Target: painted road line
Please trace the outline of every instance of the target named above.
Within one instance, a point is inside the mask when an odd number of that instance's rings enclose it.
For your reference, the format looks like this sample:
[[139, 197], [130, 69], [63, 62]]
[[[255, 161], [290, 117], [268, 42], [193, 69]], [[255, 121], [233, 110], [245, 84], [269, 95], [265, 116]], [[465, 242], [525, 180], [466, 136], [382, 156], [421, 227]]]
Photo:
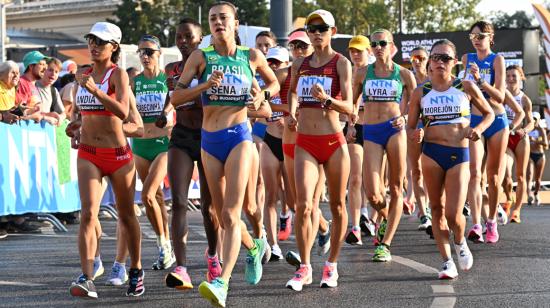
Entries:
[[12, 281], [4, 281], [0, 280], [0, 286], [13, 286], [30, 287], [34, 287], [45, 286], [46, 284], [31, 283]]
[[431, 308], [453, 308], [456, 303], [456, 297], [435, 297], [430, 307]]
[[452, 285], [431, 285], [433, 293], [438, 294], [455, 294], [454, 289]]
[[436, 274], [438, 273], [437, 269], [415, 261], [410, 259], [397, 256], [393, 255], [395, 256], [392, 256], [392, 260], [398, 263], [411, 268], [421, 273], [432, 274]]

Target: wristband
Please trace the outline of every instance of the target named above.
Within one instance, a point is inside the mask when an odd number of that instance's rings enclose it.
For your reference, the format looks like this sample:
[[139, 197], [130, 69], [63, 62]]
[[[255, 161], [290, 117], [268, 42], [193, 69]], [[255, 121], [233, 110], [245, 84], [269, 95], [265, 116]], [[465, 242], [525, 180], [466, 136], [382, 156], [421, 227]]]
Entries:
[[479, 88], [483, 87], [482, 86], [485, 82], [486, 81], [482, 78], [478, 78], [480, 79], [476, 80], [476, 83]]

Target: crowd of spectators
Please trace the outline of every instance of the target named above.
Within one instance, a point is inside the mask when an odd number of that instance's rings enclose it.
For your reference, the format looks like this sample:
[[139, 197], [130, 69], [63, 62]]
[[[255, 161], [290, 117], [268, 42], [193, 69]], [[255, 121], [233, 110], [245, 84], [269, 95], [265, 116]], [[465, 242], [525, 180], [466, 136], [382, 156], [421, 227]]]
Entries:
[[[7, 124], [14, 124], [22, 120], [33, 121], [37, 123], [43, 121], [55, 126], [61, 125], [64, 120], [70, 117], [73, 98], [73, 90], [75, 86], [75, 75], [78, 67], [74, 61], [68, 60], [62, 63], [59, 59], [46, 56], [38, 51], [31, 51], [24, 56], [22, 65], [10, 60], [0, 63], [0, 122]], [[11, 232], [26, 233], [39, 231], [40, 224], [28, 218], [33, 215], [12, 215], [8, 216], [0, 216], [0, 239], [4, 238]], [[79, 222], [78, 213], [58, 213], [54, 214], [63, 222], [69, 224]]]

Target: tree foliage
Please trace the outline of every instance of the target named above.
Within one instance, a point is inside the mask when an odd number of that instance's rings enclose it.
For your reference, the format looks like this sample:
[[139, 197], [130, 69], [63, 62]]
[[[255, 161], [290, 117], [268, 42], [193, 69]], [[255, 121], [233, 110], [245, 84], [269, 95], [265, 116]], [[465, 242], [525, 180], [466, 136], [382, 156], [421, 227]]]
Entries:
[[494, 26], [498, 29], [505, 29], [526, 28], [530, 28], [534, 26], [533, 22], [534, 16], [528, 14], [524, 11], [517, 11], [513, 14], [509, 14], [502, 12], [498, 12], [491, 14], [493, 15], [490, 19]]
[[[317, 8], [321, 8], [331, 11], [335, 18], [339, 33], [349, 33], [366, 34], [378, 28], [384, 28], [394, 32], [399, 32], [399, 1], [391, 0], [341, 0], [337, 1], [327, 0], [319, 0], [309, 1], [304, 4], [303, 0], [293, 0], [293, 11], [294, 17], [305, 16]], [[405, 33], [454, 31], [465, 29], [480, 17], [475, 11], [475, 7], [481, 0], [403, 0], [403, 24]]]
[[[202, 20], [203, 31], [208, 34], [208, 9], [217, 0], [197, 0], [193, 1], [177, 0], [122, 0], [114, 14], [115, 18], [107, 20], [116, 24], [121, 28], [123, 35], [122, 43], [129, 44], [136, 44], [140, 37], [144, 34], [152, 34], [159, 37], [163, 46], [170, 46], [174, 44], [176, 26], [183, 17], [190, 17], [196, 19], [197, 21]], [[232, 2], [237, 6], [240, 23], [258, 26], [269, 26], [269, 11], [267, 6], [268, 0], [237, 0]], [[199, 6], [202, 10], [199, 19]]]

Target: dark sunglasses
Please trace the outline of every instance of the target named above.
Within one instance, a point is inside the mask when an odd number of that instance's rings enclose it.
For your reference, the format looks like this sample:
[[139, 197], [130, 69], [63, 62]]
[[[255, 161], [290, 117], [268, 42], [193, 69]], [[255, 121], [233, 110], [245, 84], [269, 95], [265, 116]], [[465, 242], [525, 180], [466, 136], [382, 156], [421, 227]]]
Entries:
[[268, 59], [268, 65], [271, 66], [273, 66], [271, 65], [277, 66], [281, 65], [282, 62], [276, 59]]
[[159, 51], [159, 49], [145, 48], [141, 48], [137, 50], [137, 53], [142, 57], [146, 55], [146, 56], [150, 57], [157, 51]]
[[92, 43], [97, 46], [103, 46], [111, 42], [103, 40], [98, 37], [94, 35], [89, 35], [85, 38], [87, 38], [88, 44], [92, 44]]
[[370, 46], [373, 48], [377, 48], [375, 47], [380, 46], [382, 48], [386, 47], [392, 41], [380, 40], [378, 41], [371, 41]]
[[303, 42], [299, 41], [298, 42], [290, 43], [288, 45], [291, 51], [292, 50], [299, 49], [304, 50], [308, 49], [309, 45]]
[[470, 33], [469, 36], [470, 40], [482, 40], [491, 35], [491, 33], [483, 32], [481, 33]]
[[455, 58], [450, 56], [446, 54], [433, 54], [429, 56], [432, 61], [438, 62], [441, 61], [445, 63], [447, 63], [455, 59]]
[[427, 60], [427, 58], [423, 56], [417, 55], [413, 55], [415, 56], [411, 56], [410, 61], [413, 62], [422, 62], [426, 60]]
[[331, 27], [330, 26], [325, 24], [320, 24], [322, 25], [307, 25], [306, 27], [306, 31], [309, 33], [315, 33], [318, 31], [321, 33], [327, 32]]

